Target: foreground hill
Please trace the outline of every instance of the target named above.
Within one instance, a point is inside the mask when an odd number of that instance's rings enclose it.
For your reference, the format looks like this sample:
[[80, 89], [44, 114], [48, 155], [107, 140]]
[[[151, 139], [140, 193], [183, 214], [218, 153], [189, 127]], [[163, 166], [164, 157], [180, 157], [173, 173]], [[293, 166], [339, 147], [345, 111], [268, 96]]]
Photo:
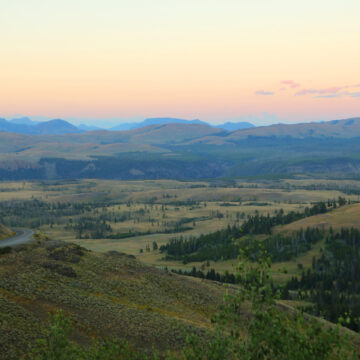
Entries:
[[[0, 256], [0, 339], [1, 359], [27, 359], [37, 339], [47, 337], [48, 313], [55, 313], [60, 309], [74, 324], [71, 340], [86, 349], [95, 339], [110, 338], [118, 340], [126, 339], [134, 349], [147, 352], [156, 349], [161, 352], [168, 350], [181, 350], [185, 345], [185, 334], [196, 336], [203, 341], [214, 339], [215, 343], [205, 343], [204, 351], [210, 356], [185, 357], [188, 359], [215, 359], [234, 358], [228, 352], [238, 349], [239, 342], [246, 344], [247, 335], [252, 339], [261, 340], [264, 347], [281, 354], [298, 354], [298, 346], [310, 346], [319, 357], [310, 355], [295, 358], [300, 359], [339, 359], [333, 351], [344, 340], [327, 325], [321, 331], [316, 320], [306, 316], [306, 320], [292, 319], [293, 308], [279, 304], [275, 306], [269, 298], [263, 307], [272, 312], [267, 318], [261, 311], [257, 313], [259, 306], [242, 301], [240, 295], [228, 309], [234, 317], [230, 322], [237, 319], [239, 332], [234, 339], [225, 328], [216, 336], [214, 326], [210, 320], [222, 299], [225, 290], [215, 283], [185, 277], [143, 265], [133, 257], [116, 252], [102, 254], [90, 252], [76, 245], [47, 241], [15, 249], [12, 253]], [[356, 350], [358, 335], [340, 328], [341, 334], [351, 334], [349, 350]], [[274, 336], [267, 331], [275, 322], [279, 330]], [[258, 347], [246, 349], [246, 353], [257, 353]], [[110, 357], [93, 356], [86, 359], [110, 359]], [[216, 356], [209, 355], [209, 349], [217, 350]], [[51, 350], [54, 343], [42, 343]], [[252, 330], [256, 325], [261, 326], [258, 330]], [[56, 343], [58, 350], [62, 346]], [[248, 316], [253, 310], [253, 317]]]
[[189, 332], [202, 335], [212, 327], [209, 319], [222, 298], [222, 290], [216, 286], [196, 281], [140, 264], [134, 257], [115, 252], [100, 254], [90, 252], [76, 245], [49, 241], [41, 244], [25, 246], [9, 254], [0, 256], [0, 339], [1, 359], [19, 359], [35, 339], [42, 336], [47, 326], [48, 313], [61, 309], [76, 323], [76, 332], [74, 340], [83, 345], [88, 344], [91, 338], [102, 336], [128, 339], [132, 345], [140, 349], [151, 349], [153, 343], [161, 349], [171, 348], [178, 349], [184, 344], [185, 334]]

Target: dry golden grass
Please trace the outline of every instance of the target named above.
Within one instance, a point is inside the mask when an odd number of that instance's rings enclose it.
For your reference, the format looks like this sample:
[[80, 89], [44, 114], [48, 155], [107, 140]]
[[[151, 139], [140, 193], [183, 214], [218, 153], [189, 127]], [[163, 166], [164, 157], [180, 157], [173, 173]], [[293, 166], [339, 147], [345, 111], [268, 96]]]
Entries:
[[[170, 180], [125, 181], [109, 180], [54, 181], [48, 182], [0, 182], [0, 201], [20, 199], [27, 200], [34, 198], [49, 201], [83, 202], [102, 201], [115, 203], [106, 210], [119, 214], [127, 212], [134, 213], [142, 209], [145, 212], [128, 220], [111, 224], [114, 233], [140, 233], [144, 235], [123, 239], [76, 239], [74, 233], [65, 230], [64, 226], [41, 227], [51, 238], [75, 242], [90, 249], [103, 252], [110, 250], [116, 250], [138, 256], [143, 262], [162, 267], [186, 268], [201, 267], [203, 263], [193, 263], [185, 266], [179, 262], [161, 262], [162, 255], [157, 252], [145, 252], [147, 244], [151, 248], [154, 240], [160, 246], [174, 237], [183, 236], [187, 237], [210, 233], [231, 225], [240, 225], [243, 220], [238, 214], [252, 215], [256, 212], [263, 214], [272, 213], [281, 207], [286, 212], [293, 211], [301, 211], [312, 202], [334, 199], [345, 195], [337, 190], [312, 190], [298, 189], [305, 186], [360, 187], [360, 182], [316, 179], [300, 179], [298, 180], [283, 180], [272, 183], [251, 183], [238, 180], [233, 187], [212, 187], [210, 183], [197, 181], [189, 182]], [[291, 231], [310, 226], [327, 227], [331, 225], [335, 228], [346, 226], [360, 227], [360, 204], [341, 208], [326, 214], [304, 219], [281, 228], [276, 228], [275, 231]], [[310, 266], [312, 258], [319, 250], [316, 245], [313, 250], [295, 261], [276, 264], [273, 271], [278, 282], [286, 281], [292, 275], [299, 274], [298, 263], [302, 263], [304, 267]], [[182, 225], [193, 229], [175, 233], [161, 233], [173, 229], [175, 222], [185, 218], [192, 218], [196, 219]], [[237, 260], [211, 263], [211, 267], [221, 272], [232, 270]], [[345, 196], [353, 200], [358, 200], [358, 195]], [[233, 206], [222, 206], [229, 202]], [[219, 219], [218, 212], [224, 216]], [[197, 202], [193, 206], [190, 202]], [[289, 186], [294, 188], [289, 191]], [[150, 199], [155, 204], [150, 204]], [[144, 252], [140, 254], [142, 248]]]
[[351, 205], [347, 205], [324, 214], [321, 214], [303, 219], [284, 226], [275, 228], [274, 231], [277, 232], [282, 231], [280, 232], [294, 231], [298, 230], [302, 228], [304, 229], [307, 227], [316, 227], [322, 229], [329, 229], [331, 226], [335, 231], [343, 227], [352, 227], [360, 229], [360, 204], [353, 204]]
[[[26, 181], [10, 182], [0, 182], [0, 201], [16, 199], [27, 199], [36, 198], [51, 201], [80, 201], [93, 200], [98, 197], [116, 201], [133, 201], [141, 203], [156, 199], [156, 202], [166, 203], [178, 201], [208, 201], [213, 202], [232, 201], [272, 202], [286, 204], [306, 204], [313, 202], [337, 198], [345, 195], [341, 192], [336, 190], [306, 190], [300, 189], [290, 190], [286, 189], [287, 183], [301, 186], [320, 183], [332, 185], [328, 180], [287, 180], [275, 185], [283, 188], [276, 188], [272, 185], [238, 182], [236, 187], [211, 187], [210, 183], [197, 181], [187, 182], [172, 180], [119, 181], [115, 180], [82, 180], [80, 181], [67, 181], [33, 182]], [[360, 187], [360, 182], [350, 181], [348, 185]], [[345, 196], [356, 201], [359, 197], [355, 195]]]
[[[144, 215], [136, 215], [137, 218], [115, 223], [110, 223], [114, 233], [141, 233], [141, 235], [123, 239], [76, 239], [75, 234], [67, 231], [61, 226], [54, 226], [51, 228], [48, 226], [41, 227], [51, 238], [76, 242], [92, 250], [101, 251], [116, 250], [135, 255], [139, 254], [141, 249], [145, 250], [147, 245], [151, 247], [155, 240], [159, 246], [167, 243], [171, 238], [183, 236], [188, 237], [192, 236], [196, 237], [202, 234], [208, 234], [227, 227], [229, 225], [240, 225], [244, 219], [237, 219], [237, 214], [253, 215], [256, 211], [262, 214], [273, 213], [277, 209], [283, 208], [285, 211], [298, 210], [301, 208], [296, 204], [288, 204], [270, 203], [266, 206], [253, 206], [243, 202], [241, 206], [237, 203], [232, 206], [221, 206], [222, 202], [204, 202], [194, 206], [181, 206], [156, 204], [152, 205], [139, 203], [133, 203], [129, 205], [124, 204], [116, 205], [107, 208], [108, 212], [117, 214], [128, 213], [134, 214], [142, 210]], [[164, 231], [173, 229], [175, 223], [182, 219], [195, 219], [182, 225], [193, 229], [175, 233], [163, 233]], [[217, 213], [221, 213], [223, 217], [218, 218]]]

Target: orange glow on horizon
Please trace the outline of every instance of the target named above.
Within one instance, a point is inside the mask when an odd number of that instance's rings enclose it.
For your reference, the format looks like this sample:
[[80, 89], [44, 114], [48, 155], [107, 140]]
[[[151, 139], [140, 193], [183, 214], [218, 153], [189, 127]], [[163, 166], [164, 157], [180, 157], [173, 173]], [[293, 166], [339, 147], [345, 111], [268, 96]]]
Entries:
[[[189, 0], [183, 2], [134, 0], [133, 4], [111, 0], [97, 1], [87, 0], [57, 2], [36, 0], [24, 1], [5, 3], [0, 16], [0, 26], [2, 53], [0, 60], [0, 116], [9, 116], [16, 113], [32, 116], [100, 118], [104, 117], [171, 116], [217, 121], [230, 119], [249, 114], [274, 113], [284, 122], [357, 116], [360, 112], [360, 87], [348, 87], [360, 83], [360, 24], [357, 19], [360, 8], [360, 2], [354, 0], [314, 1], [307, 0], [298, 3], [281, 0], [268, 1], [258, 0], [246, 3], [230, 0], [226, 4], [213, 1], [198, 0], [195, 4]], [[321, 90], [333, 89], [333, 97], [320, 98]], [[296, 96], [297, 91], [310, 90], [306, 95]], [[290, 80], [299, 85], [282, 84]]]

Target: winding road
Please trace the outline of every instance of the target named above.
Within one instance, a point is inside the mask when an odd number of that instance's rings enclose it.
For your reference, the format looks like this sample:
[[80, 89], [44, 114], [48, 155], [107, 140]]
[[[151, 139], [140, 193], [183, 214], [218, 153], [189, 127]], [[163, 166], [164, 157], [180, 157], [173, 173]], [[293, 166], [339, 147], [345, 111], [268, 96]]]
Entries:
[[12, 246], [17, 245], [23, 244], [31, 241], [32, 240], [32, 236], [34, 233], [32, 230], [28, 229], [14, 229], [12, 230], [16, 232], [16, 235], [10, 238], [0, 241], [0, 247]]

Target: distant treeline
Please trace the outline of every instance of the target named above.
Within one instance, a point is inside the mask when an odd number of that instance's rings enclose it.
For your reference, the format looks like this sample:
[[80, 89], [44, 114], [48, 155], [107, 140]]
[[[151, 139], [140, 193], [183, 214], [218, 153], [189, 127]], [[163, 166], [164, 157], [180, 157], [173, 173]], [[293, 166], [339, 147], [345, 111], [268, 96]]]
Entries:
[[232, 273], [227, 272], [226, 270], [224, 274], [217, 272], [212, 268], [206, 272], [204, 270], [198, 269], [194, 266], [193, 269], [188, 271], [179, 269], [180, 270], [172, 269], [171, 272], [176, 273], [180, 275], [190, 276], [219, 282], [224, 283], [236, 284], [237, 282], [236, 276]]
[[274, 226], [287, 224], [314, 215], [324, 213], [339, 206], [345, 205], [347, 202], [345, 198], [339, 197], [338, 201], [332, 200], [325, 202], [319, 202], [310, 207], [306, 207], [303, 212], [298, 212], [292, 211], [286, 214], [282, 209], [276, 212], [274, 216], [267, 215], [267, 216], [257, 214], [252, 216], [248, 216], [247, 220], [240, 226], [229, 226], [225, 229], [217, 231], [213, 233], [196, 237], [190, 237], [186, 239], [183, 237], [171, 239], [167, 244], [160, 247], [160, 251], [165, 254], [165, 260], [180, 260], [186, 263], [191, 262], [211, 260], [216, 261], [222, 259], [230, 259], [238, 257], [239, 249], [246, 247], [252, 249], [255, 258], [259, 241], [253, 241], [252, 235], [264, 234], [268, 235], [261, 243], [273, 257], [274, 261], [279, 261], [288, 260], [300, 254], [309, 250], [313, 244], [321, 239], [322, 233], [316, 229], [311, 229], [301, 230], [290, 235], [271, 235], [271, 230]]

